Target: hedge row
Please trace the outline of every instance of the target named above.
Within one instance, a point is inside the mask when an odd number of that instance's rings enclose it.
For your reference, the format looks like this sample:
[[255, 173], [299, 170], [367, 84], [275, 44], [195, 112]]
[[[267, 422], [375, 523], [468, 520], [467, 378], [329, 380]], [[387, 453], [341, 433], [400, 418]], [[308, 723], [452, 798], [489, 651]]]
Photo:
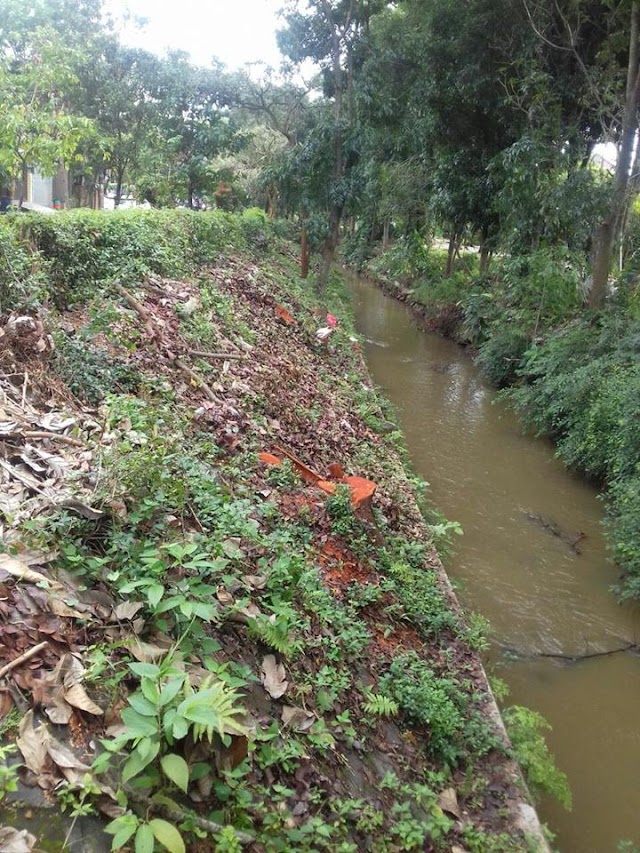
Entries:
[[0, 316], [12, 310], [50, 302], [61, 308], [73, 303], [87, 289], [112, 280], [130, 283], [150, 275], [177, 277], [191, 273], [210, 262], [222, 251], [246, 248], [248, 241], [260, 245], [267, 243], [272, 228], [262, 211], [250, 208], [238, 216], [218, 211], [198, 212], [184, 210], [66, 211], [54, 215], [30, 214], [11, 214], [0, 217]]

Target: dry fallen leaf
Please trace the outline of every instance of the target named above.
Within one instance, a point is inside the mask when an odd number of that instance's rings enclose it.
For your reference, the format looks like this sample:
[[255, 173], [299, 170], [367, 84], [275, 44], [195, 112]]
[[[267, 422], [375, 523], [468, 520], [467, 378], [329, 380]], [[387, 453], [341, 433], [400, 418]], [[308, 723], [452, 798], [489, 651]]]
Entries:
[[221, 586], [216, 592], [216, 597], [221, 604], [225, 605], [229, 605], [234, 603], [234, 599], [232, 595], [223, 588]]
[[94, 702], [90, 698], [81, 684], [75, 684], [70, 688], [65, 690], [63, 694], [65, 701], [70, 705], [93, 715], [103, 715], [103, 710]]
[[316, 718], [314, 714], [301, 708], [290, 706], [283, 706], [282, 711], [282, 721], [284, 726], [291, 728], [299, 732], [307, 731], [313, 724]]
[[33, 849], [37, 841], [36, 837], [27, 831], [26, 829], [18, 830], [12, 827], [2, 826], [0, 829], [0, 853], [30, 853]]
[[65, 618], [83, 618], [83, 614], [67, 605], [63, 600], [57, 597], [49, 597], [48, 605], [50, 612], [57, 616]]
[[438, 806], [444, 811], [460, 820], [461, 818], [461, 814], [455, 789], [451, 788], [447, 788], [441, 792], [438, 798]]
[[74, 711], [69, 704], [65, 702], [61, 695], [57, 695], [53, 697], [52, 703], [47, 706], [44, 710], [48, 718], [56, 725], [64, 725], [68, 724]]
[[56, 675], [59, 681], [61, 677], [65, 690], [77, 684], [81, 683], [85, 674], [85, 669], [80, 660], [74, 654], [66, 653], [60, 660], [55, 670]]
[[0, 721], [14, 708], [14, 703], [10, 693], [6, 690], [0, 690]]
[[257, 590], [261, 590], [265, 588], [268, 579], [267, 576], [261, 575], [244, 575], [241, 579], [243, 583]]
[[136, 615], [144, 606], [144, 602], [127, 601], [120, 604], [113, 610], [112, 619], [117, 621], [124, 620], [132, 620]]
[[30, 567], [37, 565], [43, 565], [52, 561], [58, 557], [59, 552], [55, 550], [43, 551], [37, 551], [25, 550], [15, 555], [16, 559]]
[[16, 741], [24, 760], [24, 764], [37, 776], [43, 772], [47, 759], [50, 736], [46, 726], [41, 724], [36, 730], [33, 724], [33, 711], [29, 710], [19, 723], [19, 734]]
[[169, 648], [164, 648], [154, 644], [142, 641], [133, 636], [126, 639], [123, 645], [127, 647], [135, 659], [140, 662], [148, 663], [152, 663], [166, 656]]
[[0, 569], [6, 572], [20, 581], [36, 584], [44, 582], [53, 586], [58, 586], [60, 585], [40, 573], [32, 569], [25, 563], [6, 554], [0, 554]]
[[49, 742], [47, 748], [48, 753], [57, 766], [62, 769], [71, 769], [85, 772], [90, 770], [89, 766], [78, 759], [72, 751], [53, 737], [49, 735]]
[[262, 682], [265, 689], [273, 699], [279, 698], [285, 694], [288, 687], [284, 665], [277, 663], [274, 655], [268, 655], [264, 657], [262, 665]]

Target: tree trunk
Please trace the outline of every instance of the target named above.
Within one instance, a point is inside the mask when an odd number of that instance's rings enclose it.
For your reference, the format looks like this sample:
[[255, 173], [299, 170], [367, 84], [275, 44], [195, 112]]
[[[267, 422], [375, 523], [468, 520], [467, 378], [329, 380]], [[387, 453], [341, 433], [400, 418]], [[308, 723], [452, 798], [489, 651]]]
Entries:
[[390, 241], [390, 222], [386, 219], [383, 225], [383, 240], [382, 244], [383, 252], [385, 252], [388, 250]]
[[28, 169], [27, 165], [23, 163], [22, 166], [21, 173], [20, 190], [18, 204], [18, 210], [22, 209], [25, 198], [27, 192], [28, 182]]
[[454, 267], [454, 259], [457, 246], [457, 233], [453, 228], [450, 235], [445, 273], [446, 277], [452, 275]]
[[330, 271], [335, 258], [336, 249], [339, 241], [340, 224], [342, 209], [334, 205], [330, 213], [329, 228], [329, 234], [324, 242], [320, 267], [316, 280], [316, 290], [320, 301], [324, 300], [326, 293]]
[[309, 269], [309, 254], [308, 233], [306, 221], [303, 221], [301, 233], [301, 276], [304, 280], [308, 277]]
[[488, 231], [487, 227], [482, 229], [479, 257], [479, 272], [481, 276], [488, 272], [490, 262], [491, 254], [488, 244]]
[[[328, 3], [324, 4], [327, 17], [333, 28], [331, 40], [331, 52], [333, 76], [334, 98], [334, 127], [333, 136], [334, 156], [333, 179], [336, 185], [341, 181], [344, 175], [344, 151], [342, 122], [343, 118], [343, 74], [341, 62], [341, 46], [339, 33]], [[326, 292], [330, 270], [334, 260], [339, 238], [343, 204], [334, 204], [329, 209], [329, 232], [322, 249], [322, 258], [316, 281], [316, 289], [318, 297], [322, 303]], [[352, 97], [349, 91], [347, 97]]]
[[625, 205], [620, 224], [620, 248], [619, 269], [622, 271], [627, 256], [630, 250], [634, 250], [632, 246], [628, 246], [626, 238], [632, 205], [635, 197], [640, 189], [640, 144], [637, 144], [633, 158], [633, 162], [630, 173], [629, 184]]
[[608, 213], [605, 219], [597, 226], [594, 237], [594, 255], [592, 267], [592, 281], [588, 302], [590, 308], [596, 309], [602, 307], [606, 298], [608, 279], [612, 263], [614, 246], [619, 235], [626, 207], [629, 202], [628, 193], [634, 144], [638, 123], [637, 115], [640, 91], [639, 47], [640, 21], [640, 4], [634, 1], [631, 11], [631, 29], [626, 93], [622, 124], [621, 138], [616, 165], [612, 195]]
[[487, 273], [490, 265], [491, 253], [489, 249], [485, 243], [480, 247], [479, 264], [479, 272], [481, 276]]
[[124, 169], [118, 169], [117, 174], [116, 187], [114, 199], [114, 208], [118, 208], [120, 206], [122, 199], [123, 191]]

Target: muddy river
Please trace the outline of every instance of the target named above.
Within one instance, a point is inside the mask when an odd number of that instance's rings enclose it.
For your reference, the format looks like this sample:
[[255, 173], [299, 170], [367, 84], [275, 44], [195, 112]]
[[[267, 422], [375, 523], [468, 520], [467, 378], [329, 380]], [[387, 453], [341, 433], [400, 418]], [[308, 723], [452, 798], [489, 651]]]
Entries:
[[416, 472], [429, 482], [433, 503], [450, 519], [460, 522], [464, 531], [447, 566], [463, 607], [479, 612], [491, 622], [494, 645], [488, 668], [510, 685], [509, 702], [540, 710], [554, 728], [547, 738], [559, 766], [567, 773], [574, 798], [571, 814], [552, 802], [542, 801], [538, 812], [556, 835], [556, 847], [563, 853], [615, 853], [619, 840], [640, 841], [640, 657], [626, 652], [573, 662], [535, 656], [540, 653], [581, 654], [609, 650], [640, 639], [639, 609], [619, 606], [608, 589], [617, 577], [608, 559], [601, 527], [603, 508], [594, 489], [565, 470], [549, 442], [524, 435], [517, 420], [484, 381], [463, 348], [418, 328], [408, 308], [361, 279], [351, 278], [357, 327], [366, 340], [366, 357], [373, 378], [396, 407]]

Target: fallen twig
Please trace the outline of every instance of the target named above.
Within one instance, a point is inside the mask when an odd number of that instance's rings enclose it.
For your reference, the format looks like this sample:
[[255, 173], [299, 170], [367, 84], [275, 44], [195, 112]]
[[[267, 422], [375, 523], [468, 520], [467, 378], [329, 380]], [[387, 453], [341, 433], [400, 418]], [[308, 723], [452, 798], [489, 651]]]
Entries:
[[218, 399], [215, 394], [200, 375], [193, 370], [191, 368], [178, 358], [175, 358], [174, 362], [176, 366], [189, 376], [197, 386], [201, 388], [207, 398], [213, 402], [218, 402]]
[[640, 647], [634, 643], [631, 643], [609, 650], [572, 655], [560, 653], [538, 653], [539, 658], [540, 657], [565, 660], [571, 662], [607, 656], [630, 651], [637, 651]]
[[49, 645], [48, 641], [43, 641], [25, 652], [18, 657], [1, 668], [0, 669], [0, 679], [8, 673], [33, 657], [43, 650]]
[[131, 294], [119, 283], [115, 283], [115, 290], [124, 298], [128, 305], [136, 311], [145, 324], [147, 332], [151, 338], [155, 337], [155, 329], [153, 323], [153, 318], [151, 312], [147, 309]]
[[24, 381], [22, 390], [22, 394], [21, 407], [23, 411], [25, 409], [28, 381], [28, 373], [29, 372], [25, 371], [24, 376]]
[[136, 311], [145, 322], [152, 320], [151, 312], [147, 309], [131, 294], [119, 283], [115, 283], [115, 289], [125, 300], [129, 305], [132, 308]]
[[194, 350], [189, 350], [189, 354], [200, 358], [216, 360], [241, 360], [245, 358], [244, 354], [229, 353], [221, 352], [210, 352]]
[[28, 438], [39, 439], [51, 439], [79, 447], [83, 447], [84, 443], [77, 439], [65, 435], [44, 431], [24, 431], [23, 435]]
[[8, 463], [1, 459], [0, 460], [0, 466], [4, 469], [15, 479], [22, 483], [28, 488], [50, 499], [43, 489], [37, 485], [34, 478], [29, 478]]
[[[216, 822], [206, 819], [192, 812], [185, 812], [141, 795], [134, 791], [127, 789], [127, 795], [128, 799], [162, 815], [168, 819], [176, 823], [187, 820], [202, 829], [208, 832], [217, 834], [223, 831], [224, 827]], [[255, 837], [248, 833], [240, 831], [234, 828], [235, 836], [240, 843], [244, 845], [248, 845], [255, 842]]]
[[572, 654], [557, 652], [549, 652], [527, 651], [499, 644], [503, 648], [506, 653], [523, 658], [544, 658], [562, 660], [571, 663], [575, 663], [584, 660], [615, 655], [615, 654], [631, 652], [640, 652], [640, 644], [634, 643], [626, 643], [626, 644], [607, 650]]

